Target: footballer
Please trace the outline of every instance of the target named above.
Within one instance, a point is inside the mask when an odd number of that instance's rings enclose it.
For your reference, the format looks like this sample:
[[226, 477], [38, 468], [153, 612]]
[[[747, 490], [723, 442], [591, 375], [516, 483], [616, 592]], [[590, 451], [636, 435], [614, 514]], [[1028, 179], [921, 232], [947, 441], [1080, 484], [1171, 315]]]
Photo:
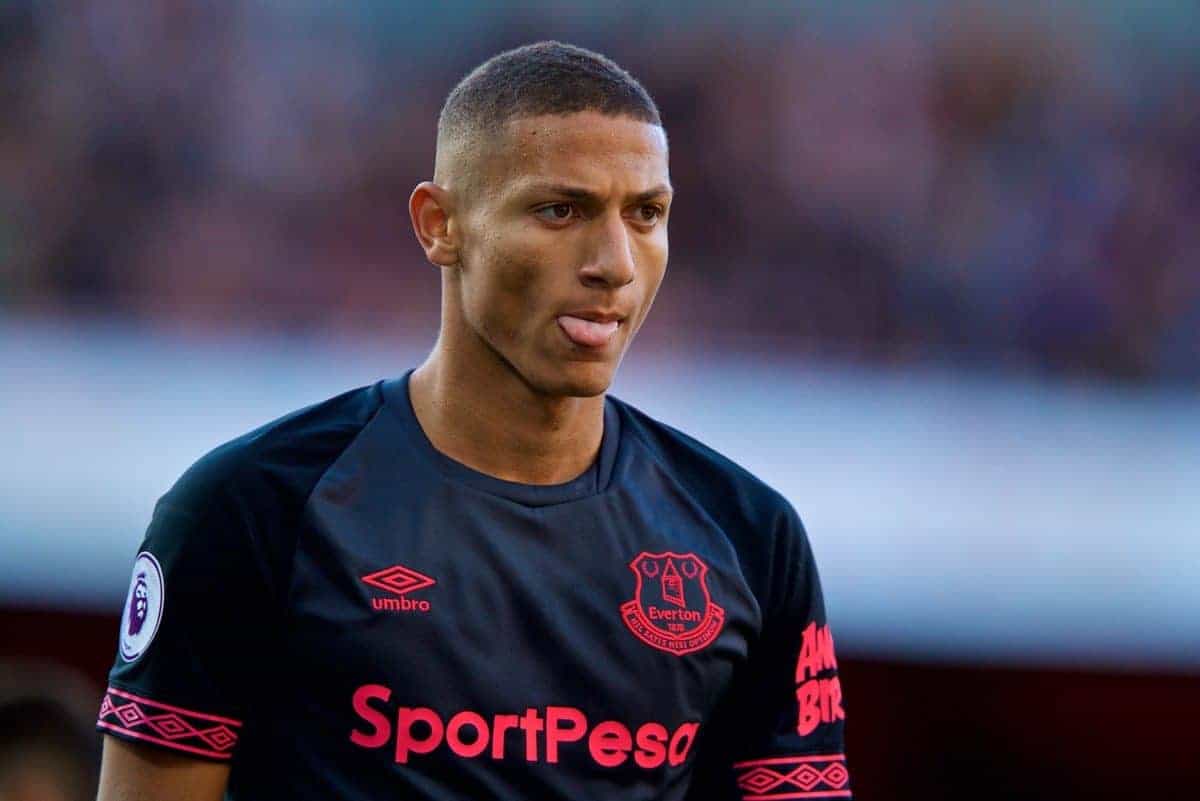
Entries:
[[203, 456], [159, 501], [137, 555], [98, 727], [105, 735], [99, 801], [396, 801], [669, 801], [849, 798], [841, 686], [812, 551], [797, 513], [781, 495], [719, 453], [608, 394], [615, 370], [650, 309], [667, 267], [671, 191], [666, 134], [654, 101], [633, 77], [599, 53], [544, 41], [497, 55], [466, 76], [448, 96], [439, 119], [434, 177], [413, 189], [408, 208], [417, 240], [441, 276], [441, 324], [436, 346], [421, 366], [271, 422]]

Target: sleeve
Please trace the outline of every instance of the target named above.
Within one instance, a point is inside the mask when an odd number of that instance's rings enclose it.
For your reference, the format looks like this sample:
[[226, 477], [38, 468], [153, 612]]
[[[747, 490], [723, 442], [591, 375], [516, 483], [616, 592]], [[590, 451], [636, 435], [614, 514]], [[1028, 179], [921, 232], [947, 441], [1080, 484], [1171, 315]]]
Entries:
[[852, 797], [844, 746], [845, 710], [833, 641], [825, 611], [817, 568], [804, 528], [789, 503], [779, 516], [771, 572], [775, 588], [763, 604], [763, 624], [759, 640], [751, 645], [747, 659], [714, 720], [715, 730], [700, 770], [700, 787], [690, 798], [736, 801], [772, 801], [776, 799], [827, 799]]
[[108, 735], [162, 747], [182, 754], [214, 760], [228, 760], [235, 753], [254, 695], [253, 688], [271, 627], [268, 622], [271, 595], [253, 545], [252, 516], [228, 492], [186, 475], [158, 504], [133, 565], [130, 587], [123, 607], [117, 651], [96, 727]]

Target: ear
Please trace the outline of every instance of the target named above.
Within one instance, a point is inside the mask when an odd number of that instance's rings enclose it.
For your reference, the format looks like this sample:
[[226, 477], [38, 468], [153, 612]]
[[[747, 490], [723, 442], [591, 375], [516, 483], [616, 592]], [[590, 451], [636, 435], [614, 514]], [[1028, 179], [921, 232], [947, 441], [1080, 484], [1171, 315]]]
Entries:
[[409, 209], [414, 232], [429, 261], [436, 266], [453, 266], [459, 262], [459, 246], [451, 232], [450, 219], [452, 211], [451, 199], [447, 190], [430, 181], [424, 181], [417, 185], [410, 196]]

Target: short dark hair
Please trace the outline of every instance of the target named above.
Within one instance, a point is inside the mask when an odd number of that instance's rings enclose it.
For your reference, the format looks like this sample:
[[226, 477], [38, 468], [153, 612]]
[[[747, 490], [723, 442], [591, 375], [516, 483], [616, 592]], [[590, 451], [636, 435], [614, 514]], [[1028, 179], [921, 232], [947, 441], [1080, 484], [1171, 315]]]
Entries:
[[546, 114], [561, 115], [584, 111], [594, 111], [611, 116], [626, 116], [658, 126], [662, 125], [658, 108], [644, 87], [625, 70], [603, 55], [580, 47], [556, 41], [541, 41], [498, 54], [471, 71], [450, 93], [440, 113], [438, 124], [438, 139], [493, 130], [513, 119]]

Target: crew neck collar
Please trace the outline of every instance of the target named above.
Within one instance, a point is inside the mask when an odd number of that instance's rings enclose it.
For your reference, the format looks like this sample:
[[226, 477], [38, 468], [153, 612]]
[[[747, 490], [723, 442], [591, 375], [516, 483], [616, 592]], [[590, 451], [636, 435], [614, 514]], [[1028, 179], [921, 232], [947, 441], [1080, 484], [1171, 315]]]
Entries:
[[601, 446], [597, 457], [583, 473], [567, 482], [550, 485], [538, 485], [507, 481], [471, 468], [436, 449], [419, 423], [412, 405], [409, 390], [410, 377], [416, 368], [411, 368], [400, 377], [383, 383], [384, 402], [399, 418], [414, 450], [448, 478], [487, 493], [503, 497], [526, 506], [545, 506], [578, 500], [603, 492], [610, 482], [620, 439], [620, 415], [613, 401], [606, 396], [604, 406], [604, 424]]

